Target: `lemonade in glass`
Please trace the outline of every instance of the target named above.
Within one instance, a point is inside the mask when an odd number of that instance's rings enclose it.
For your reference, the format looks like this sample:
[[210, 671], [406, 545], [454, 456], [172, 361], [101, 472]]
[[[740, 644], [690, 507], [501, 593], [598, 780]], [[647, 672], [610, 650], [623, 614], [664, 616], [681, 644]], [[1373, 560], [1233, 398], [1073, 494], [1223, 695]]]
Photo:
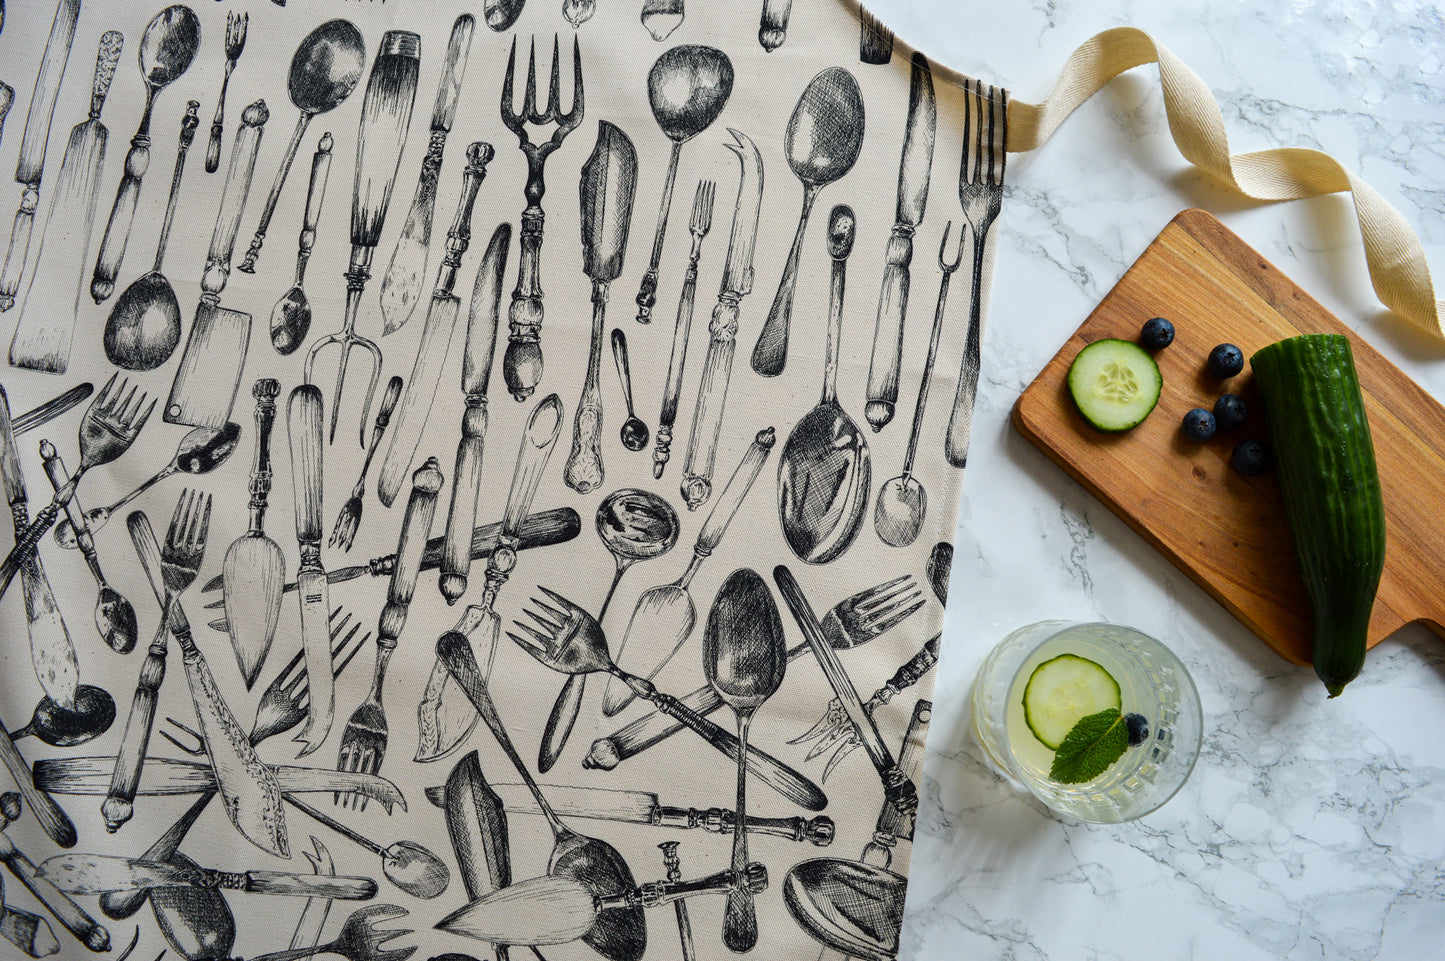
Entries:
[[1183, 663], [1160, 642], [1132, 628], [1100, 622], [1085, 623], [1054, 620], [1027, 625], [1006, 637], [983, 661], [972, 692], [971, 716], [975, 734], [991, 762], [1058, 813], [1093, 822], [1122, 822], [1148, 814], [1171, 798], [1187, 779], [1200, 752], [1202, 717], [1197, 691]]

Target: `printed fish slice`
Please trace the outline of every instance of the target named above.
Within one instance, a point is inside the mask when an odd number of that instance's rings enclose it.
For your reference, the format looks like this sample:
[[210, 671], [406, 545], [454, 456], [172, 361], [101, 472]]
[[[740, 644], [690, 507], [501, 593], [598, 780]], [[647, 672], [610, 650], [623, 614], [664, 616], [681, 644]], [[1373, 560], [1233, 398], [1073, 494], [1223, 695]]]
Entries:
[[270, 447], [279, 383], [273, 378], [260, 378], [252, 387], [255, 400], [256, 444], [250, 481], [249, 530], [231, 544], [225, 555], [222, 574], [229, 635], [237, 663], [248, 690], [253, 686], [273, 640], [279, 618], [285, 574], [285, 562], [279, 545], [264, 533], [263, 525], [271, 483]]

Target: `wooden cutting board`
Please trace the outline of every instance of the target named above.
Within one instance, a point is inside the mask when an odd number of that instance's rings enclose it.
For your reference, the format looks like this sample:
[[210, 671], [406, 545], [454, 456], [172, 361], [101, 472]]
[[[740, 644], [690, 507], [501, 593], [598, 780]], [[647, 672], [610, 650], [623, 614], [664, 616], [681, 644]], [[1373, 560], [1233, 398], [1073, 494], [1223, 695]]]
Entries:
[[[1253, 479], [1240, 476], [1227, 466], [1232, 445], [1246, 436], [1269, 440], [1260, 399], [1248, 369], [1224, 383], [1206, 373], [1205, 358], [1217, 343], [1232, 342], [1247, 356], [1269, 343], [1301, 333], [1338, 333], [1350, 336], [1382, 480], [1387, 528], [1386, 562], [1370, 625], [1370, 647], [1406, 623], [1418, 621], [1445, 635], [1445, 408], [1229, 230], [1204, 211], [1186, 210], [1173, 219], [1020, 397], [1012, 413], [1015, 427], [1277, 652], [1294, 663], [1310, 663], [1311, 617], [1283, 513], [1281, 494], [1273, 470]], [[1067, 393], [1065, 374], [1080, 348], [1103, 337], [1136, 338], [1143, 323], [1155, 315], [1171, 319], [1177, 332], [1173, 345], [1155, 355], [1165, 381], [1159, 405], [1140, 426], [1120, 436], [1093, 430], [1079, 415]], [[1225, 391], [1243, 395], [1250, 411], [1245, 425], [1202, 444], [1183, 439], [1179, 429], [1184, 413], [1194, 407], [1209, 407]]]

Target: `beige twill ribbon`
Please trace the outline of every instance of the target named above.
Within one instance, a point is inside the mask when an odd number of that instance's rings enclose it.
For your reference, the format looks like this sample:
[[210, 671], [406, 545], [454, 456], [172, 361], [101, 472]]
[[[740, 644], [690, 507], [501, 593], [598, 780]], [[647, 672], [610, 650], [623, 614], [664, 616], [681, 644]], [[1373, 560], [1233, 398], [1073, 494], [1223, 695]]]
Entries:
[[1445, 341], [1445, 302], [1437, 300], [1423, 248], [1406, 219], [1375, 190], [1328, 155], [1308, 148], [1279, 148], [1230, 156], [1222, 113], [1204, 81], [1172, 53], [1140, 29], [1125, 27], [1100, 32], [1076, 49], [1069, 58], [1048, 98], [1038, 105], [1009, 101], [1008, 151], [1019, 152], [1040, 148], [1070, 113], [1117, 75], [1137, 66], [1157, 61], [1169, 129], [1182, 156], [1249, 198], [1272, 201], [1299, 199], [1348, 190], [1353, 198], [1373, 287], [1380, 301], [1402, 317]]

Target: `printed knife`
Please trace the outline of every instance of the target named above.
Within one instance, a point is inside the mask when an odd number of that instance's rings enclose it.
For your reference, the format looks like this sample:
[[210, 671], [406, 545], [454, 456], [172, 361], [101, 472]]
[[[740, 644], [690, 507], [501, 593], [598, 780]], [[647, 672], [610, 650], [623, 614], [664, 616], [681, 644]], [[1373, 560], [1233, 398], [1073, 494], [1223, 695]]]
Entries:
[[300, 605], [301, 633], [309, 686], [309, 711], [306, 724], [293, 740], [305, 744], [299, 756], [310, 754], [322, 745], [329, 731], [334, 713], [334, 679], [332, 675], [328, 623], [329, 609], [327, 576], [320, 560], [320, 546], [322, 535], [323, 442], [322, 395], [316, 385], [304, 384], [294, 388], [288, 399], [288, 430], [290, 445], [297, 540], [301, 555], [297, 575], [297, 591]]
[[913, 55], [909, 103], [899, 174], [895, 222], [887, 243], [885, 269], [880, 293], [868, 382], [865, 416], [876, 433], [893, 418], [898, 395], [903, 337], [910, 283], [909, 265], [912, 258], [913, 234], [925, 215], [936, 129], [936, 101], [928, 59], [916, 51]]
[[[100, 179], [102, 175], [109, 131], [100, 118], [123, 45], [122, 34], [111, 29], [100, 38], [88, 118], [72, 127], [55, 184], [54, 195], [25, 288], [25, 295], [9, 355], [11, 365], [53, 373], [64, 373], [68, 364], [75, 324], [85, 287], [83, 266], [87, 261]], [[74, 298], [65, 297], [65, 291], [74, 283]], [[61, 229], [50, 231], [53, 222]], [[38, 294], [32, 305], [31, 292]]]
[[48, 880], [64, 893], [83, 895], [158, 887], [222, 887], [228, 890], [262, 894], [364, 900], [375, 896], [377, 883], [368, 877], [311, 876], [268, 871], [229, 872], [205, 868], [193, 868], [168, 862], [95, 854], [63, 854], [51, 857], [37, 867], [37, 876]]
[[466, 591], [471, 558], [470, 542], [475, 521], [488, 417], [488, 388], [500, 317], [500, 302], [511, 236], [511, 224], [504, 222], [496, 227], [479, 266], [472, 293], [462, 370], [462, 390], [465, 396], [465, 406], [455, 464], [453, 485], [440, 566], [439, 589], [449, 605], [455, 603]]
[[[21, 564], [20, 569], [33, 667], [44, 693], [61, 708], [72, 708], [79, 685], [79, 670], [76, 652], [37, 552], [32, 552]], [[11, 510], [16, 534], [18, 539], [29, 524], [27, 491], [16, 446], [7, 395], [0, 385], [0, 477], [3, 481], [4, 493]]]
[[422, 293], [434, 214], [437, 185], [446, 141], [455, 118], [475, 21], [471, 14], [463, 14], [454, 21], [430, 125], [430, 138], [409, 212], [380, 287], [380, 300], [384, 323], [383, 335], [396, 331], [409, 320]]
[[[661, 804], [657, 793], [571, 785], [541, 785], [544, 795], [560, 817], [572, 817], [688, 829], [699, 829], [718, 834], [732, 834], [736, 824], [735, 811], [719, 808], [702, 809]], [[764, 834], [796, 841], [806, 841], [820, 847], [830, 845], [836, 832], [833, 820], [823, 815], [813, 818], [794, 817], [776, 818], [746, 815], [747, 833]], [[541, 814], [527, 786], [520, 783], [489, 784], [488, 789], [507, 813]], [[449, 809], [453, 784], [450, 779], [445, 787], [427, 787], [423, 793], [433, 805]]]
[[13, 304], [27, 261], [32, 227], [38, 203], [50, 127], [75, 33], [81, 5], [80, 0], [59, 0], [35, 83], [17, 163], [15, 179], [24, 189], [13, 223], [3, 268], [0, 268], [0, 311], [8, 310]]
[[411, 461], [416, 452], [432, 406], [460, 311], [460, 299], [452, 292], [462, 257], [470, 244], [470, 222], [477, 194], [495, 150], [485, 142], [473, 142], [467, 149], [468, 162], [464, 171], [462, 191], [454, 219], [448, 232], [447, 252], [440, 266], [411, 373], [396, 411], [389, 446], [381, 466], [377, 484], [378, 498], [384, 506], [390, 507], [404, 484]]

